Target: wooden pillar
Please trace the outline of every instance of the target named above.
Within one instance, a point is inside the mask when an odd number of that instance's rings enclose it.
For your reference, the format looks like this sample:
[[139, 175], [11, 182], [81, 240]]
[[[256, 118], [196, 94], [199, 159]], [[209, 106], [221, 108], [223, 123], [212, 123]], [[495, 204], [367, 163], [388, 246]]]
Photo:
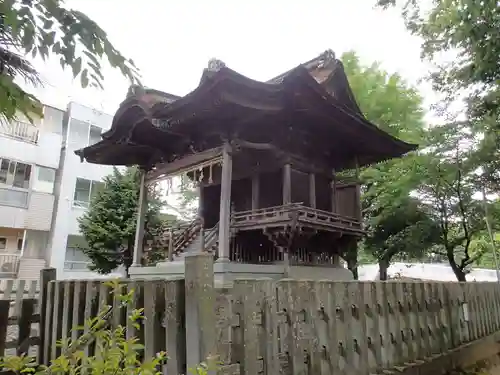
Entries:
[[309, 204], [311, 208], [316, 208], [316, 183], [315, 174], [313, 173], [309, 173]]
[[331, 184], [332, 194], [331, 210], [333, 213], [337, 213], [337, 206], [338, 208], [337, 199], [337, 187], [335, 170], [333, 170], [332, 173], [332, 180]]
[[232, 160], [231, 147], [227, 142], [223, 148], [222, 166], [221, 185], [220, 208], [219, 231], [219, 255], [218, 262], [229, 261], [230, 255], [230, 221], [231, 199]]
[[251, 209], [254, 210], [258, 209], [259, 207], [260, 186], [260, 175], [256, 172], [252, 177], [252, 184], [251, 188], [252, 190], [252, 194]]
[[198, 190], [198, 208], [197, 213], [198, 217], [202, 220], [202, 226], [204, 226], [204, 189], [201, 183], [199, 183], [197, 188]]
[[283, 172], [283, 205], [290, 204], [291, 202], [291, 165], [288, 163], [284, 165]]
[[169, 228], [168, 230], [169, 236], [168, 257], [167, 255], [169, 261], [173, 261], [174, 260], [173, 247], [174, 236], [174, 232], [173, 228]]
[[361, 223], [362, 219], [361, 195], [359, 180], [360, 173], [359, 170], [359, 166], [357, 157], [356, 156], [355, 163], [355, 167], [356, 187], [355, 191], [356, 207], [357, 207], [356, 212], [356, 217]]
[[136, 229], [134, 246], [132, 266], [140, 266], [143, 254], [143, 246], [144, 232], [145, 218], [147, 210], [147, 187], [145, 183], [145, 179], [146, 173], [144, 170], [141, 170], [140, 183], [140, 187], [138, 207], [138, 212], [136, 222]]

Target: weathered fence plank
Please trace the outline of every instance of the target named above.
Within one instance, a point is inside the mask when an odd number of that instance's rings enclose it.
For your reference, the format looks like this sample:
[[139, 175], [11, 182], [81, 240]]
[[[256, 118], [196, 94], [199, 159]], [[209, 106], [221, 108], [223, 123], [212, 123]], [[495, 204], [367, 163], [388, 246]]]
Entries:
[[[496, 332], [500, 327], [500, 291], [496, 283], [444, 283], [391, 281], [387, 282], [338, 282], [283, 279], [278, 281], [264, 279], [236, 280], [232, 289], [214, 289], [213, 259], [210, 255], [196, 254], [186, 256], [186, 280], [123, 280], [120, 288], [124, 294], [134, 290], [131, 302], [124, 308], [102, 281], [52, 281], [40, 288], [47, 299], [41, 303], [44, 320], [42, 333], [46, 341], [41, 343], [46, 361], [58, 354], [55, 344], [59, 339], [78, 337], [81, 333], [69, 331], [73, 326], [81, 324], [107, 305], [114, 308], [108, 319], [111, 326], [125, 325], [127, 337], [135, 337], [145, 345], [144, 357], [152, 357], [159, 351], [166, 350], [170, 359], [161, 371], [165, 374], [180, 374], [210, 356], [218, 356], [222, 362], [218, 374], [240, 374], [251, 375], [280, 373], [284, 375], [305, 374], [359, 374], [380, 373], [386, 370], [397, 371], [407, 366], [418, 365], [444, 352]], [[22, 312], [19, 319], [5, 317], [7, 323], [19, 322], [21, 336], [14, 345], [24, 354], [26, 342], [36, 344], [37, 338], [26, 339], [26, 321], [36, 321], [36, 315], [22, 307], [14, 310]], [[133, 309], [143, 309], [145, 319], [135, 329], [127, 318]], [[12, 297], [13, 283], [6, 283], [5, 290]], [[93, 345], [86, 349], [89, 355], [93, 354]], [[3, 328], [0, 324], [0, 342]], [[3, 315], [0, 307], [0, 323]], [[0, 352], [8, 347], [4, 344]], [[23, 305], [29, 306], [25, 299]]]
[[29, 348], [32, 343], [30, 335], [31, 335], [31, 327], [35, 310], [37, 303], [37, 299], [23, 299], [21, 305], [19, 316], [18, 329], [18, 341], [16, 353], [18, 355], [25, 355], [29, 353]]

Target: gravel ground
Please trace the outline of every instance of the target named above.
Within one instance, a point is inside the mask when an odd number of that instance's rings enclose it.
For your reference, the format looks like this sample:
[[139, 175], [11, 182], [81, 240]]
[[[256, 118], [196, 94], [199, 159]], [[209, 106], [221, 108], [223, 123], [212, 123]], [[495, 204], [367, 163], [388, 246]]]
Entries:
[[[7, 342], [19, 339], [18, 338], [18, 325], [13, 325], [8, 327], [7, 332]], [[35, 337], [39, 336], [39, 323], [33, 323], [31, 326], [31, 330], [30, 337]], [[31, 346], [29, 350], [29, 356], [36, 356], [38, 352], [38, 346]], [[16, 349], [6, 349], [5, 354], [7, 356], [16, 355]]]

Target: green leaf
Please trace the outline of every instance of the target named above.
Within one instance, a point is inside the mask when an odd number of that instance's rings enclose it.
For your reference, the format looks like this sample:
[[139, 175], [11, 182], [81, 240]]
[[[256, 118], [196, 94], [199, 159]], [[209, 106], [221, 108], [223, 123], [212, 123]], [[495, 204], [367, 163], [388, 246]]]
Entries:
[[[78, 57], [76, 60], [75, 59], [71, 65], [71, 67], [73, 72], [73, 76], [76, 78], [80, 72], [82, 67], [82, 61], [81, 57]], [[83, 81], [82, 82], [83, 84]]]
[[61, 47], [60, 42], [56, 42], [52, 47], [52, 52], [56, 54], [60, 54], [61, 52]]
[[53, 27], [54, 23], [54, 21], [50, 19], [44, 19], [43, 28], [47, 30], [49, 30]]
[[44, 39], [44, 42], [47, 47], [51, 47], [54, 43], [55, 39], [55, 35], [56, 35], [55, 31], [53, 31], [51, 32], [46, 34], [43, 39]]

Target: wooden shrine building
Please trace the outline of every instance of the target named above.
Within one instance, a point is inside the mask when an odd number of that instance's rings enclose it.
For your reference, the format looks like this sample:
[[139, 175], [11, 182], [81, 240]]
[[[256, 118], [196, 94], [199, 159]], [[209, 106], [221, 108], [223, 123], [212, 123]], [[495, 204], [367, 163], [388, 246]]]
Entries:
[[[199, 86], [184, 97], [177, 97], [154, 90], [132, 87], [114, 117], [111, 129], [102, 135], [102, 141], [78, 151], [80, 157], [90, 163], [127, 166], [138, 165], [144, 171], [143, 182], [147, 184], [175, 175], [185, 174], [198, 184], [200, 195], [198, 217], [183, 228], [181, 233], [170, 239], [163, 267], [180, 269], [183, 253], [195, 251], [213, 251], [218, 264], [260, 265], [256, 268], [243, 267], [242, 276], [262, 272], [264, 266], [271, 266], [269, 274], [289, 274], [292, 267], [307, 267], [305, 274], [311, 276], [308, 268], [320, 265], [338, 268], [338, 259], [354, 249], [363, 232], [358, 181], [338, 178], [339, 173], [400, 156], [416, 147], [394, 138], [366, 120], [357, 104], [341, 63], [330, 50], [318, 57], [267, 82], [258, 82], [233, 71], [217, 60], [211, 60], [207, 69], [203, 72]], [[141, 265], [143, 214], [139, 217], [134, 265]], [[160, 267], [155, 267], [154, 276], [160, 276]]]

